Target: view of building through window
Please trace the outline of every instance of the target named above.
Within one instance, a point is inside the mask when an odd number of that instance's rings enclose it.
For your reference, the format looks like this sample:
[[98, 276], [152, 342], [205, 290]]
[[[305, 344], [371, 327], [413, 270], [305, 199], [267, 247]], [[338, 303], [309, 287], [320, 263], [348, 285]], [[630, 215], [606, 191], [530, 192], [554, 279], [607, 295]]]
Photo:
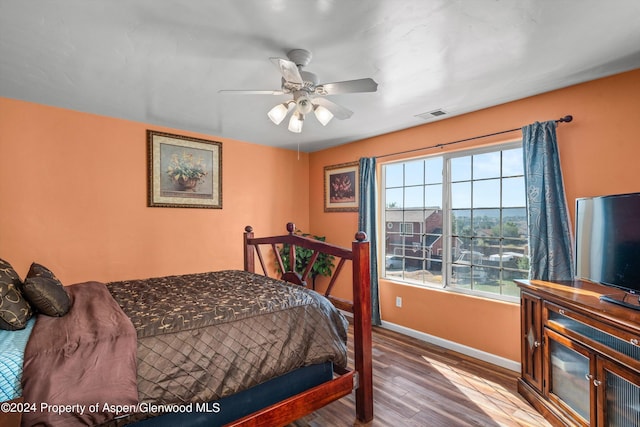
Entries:
[[438, 286], [515, 301], [520, 295], [513, 279], [528, 277], [527, 216], [522, 151], [519, 143], [479, 150], [454, 153], [383, 165], [384, 187], [384, 248], [385, 258], [384, 277], [419, 285]]

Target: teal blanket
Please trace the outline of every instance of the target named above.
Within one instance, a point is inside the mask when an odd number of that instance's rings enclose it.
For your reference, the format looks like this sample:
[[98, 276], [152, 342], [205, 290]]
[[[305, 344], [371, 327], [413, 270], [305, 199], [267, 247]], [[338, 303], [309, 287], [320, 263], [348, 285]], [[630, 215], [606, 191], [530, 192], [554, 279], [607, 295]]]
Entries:
[[24, 329], [15, 331], [0, 330], [0, 401], [7, 401], [21, 396], [22, 391], [21, 386], [21, 380], [23, 368], [24, 354], [27, 342], [35, 323], [35, 315], [28, 322]]

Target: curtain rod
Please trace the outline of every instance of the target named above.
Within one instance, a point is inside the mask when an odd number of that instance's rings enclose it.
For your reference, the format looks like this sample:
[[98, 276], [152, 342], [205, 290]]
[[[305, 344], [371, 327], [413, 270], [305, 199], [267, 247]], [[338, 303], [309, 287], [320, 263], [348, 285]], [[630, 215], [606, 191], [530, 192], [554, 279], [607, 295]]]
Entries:
[[[420, 151], [432, 148], [441, 148], [445, 146], [478, 139], [494, 136], [519, 130], [523, 128], [515, 128], [488, 134], [482, 135], [459, 140], [450, 142], [437, 144], [432, 146], [423, 147], [399, 152], [392, 153], [376, 156], [376, 158], [381, 158]], [[555, 120], [556, 123], [566, 122], [567, 123], [573, 121], [573, 115], [567, 115], [559, 119]]]

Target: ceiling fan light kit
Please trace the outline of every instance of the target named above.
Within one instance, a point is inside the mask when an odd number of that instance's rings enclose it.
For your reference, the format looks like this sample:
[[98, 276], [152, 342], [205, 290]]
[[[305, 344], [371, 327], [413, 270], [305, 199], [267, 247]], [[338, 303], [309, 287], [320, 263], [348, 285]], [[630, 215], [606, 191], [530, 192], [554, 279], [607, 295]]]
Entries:
[[304, 66], [308, 65], [312, 56], [309, 51], [302, 49], [294, 49], [287, 53], [288, 59], [278, 58], [270, 58], [282, 75], [281, 82], [281, 90], [252, 90], [246, 91], [238, 90], [228, 91], [234, 93], [278, 95], [293, 94], [293, 100], [274, 106], [267, 114], [269, 118], [274, 124], [279, 125], [291, 111], [295, 110], [290, 118], [288, 130], [297, 133], [301, 132], [305, 116], [313, 111], [318, 121], [325, 127], [334, 117], [340, 120], [349, 119], [353, 112], [325, 98], [324, 96], [349, 93], [376, 92], [378, 84], [372, 78], [367, 78], [329, 83], [319, 84], [317, 76], [313, 73], [301, 70]]

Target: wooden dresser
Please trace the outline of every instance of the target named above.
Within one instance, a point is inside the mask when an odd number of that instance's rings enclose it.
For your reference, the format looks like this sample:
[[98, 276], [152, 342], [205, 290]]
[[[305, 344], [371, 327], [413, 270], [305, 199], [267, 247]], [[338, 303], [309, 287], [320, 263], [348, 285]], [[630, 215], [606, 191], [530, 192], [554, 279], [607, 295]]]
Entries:
[[625, 294], [621, 290], [585, 281], [553, 282], [518, 280], [517, 284], [521, 289], [521, 354], [522, 370], [518, 385], [518, 391], [555, 426], [640, 426], [640, 311], [601, 301], [600, 295]]

